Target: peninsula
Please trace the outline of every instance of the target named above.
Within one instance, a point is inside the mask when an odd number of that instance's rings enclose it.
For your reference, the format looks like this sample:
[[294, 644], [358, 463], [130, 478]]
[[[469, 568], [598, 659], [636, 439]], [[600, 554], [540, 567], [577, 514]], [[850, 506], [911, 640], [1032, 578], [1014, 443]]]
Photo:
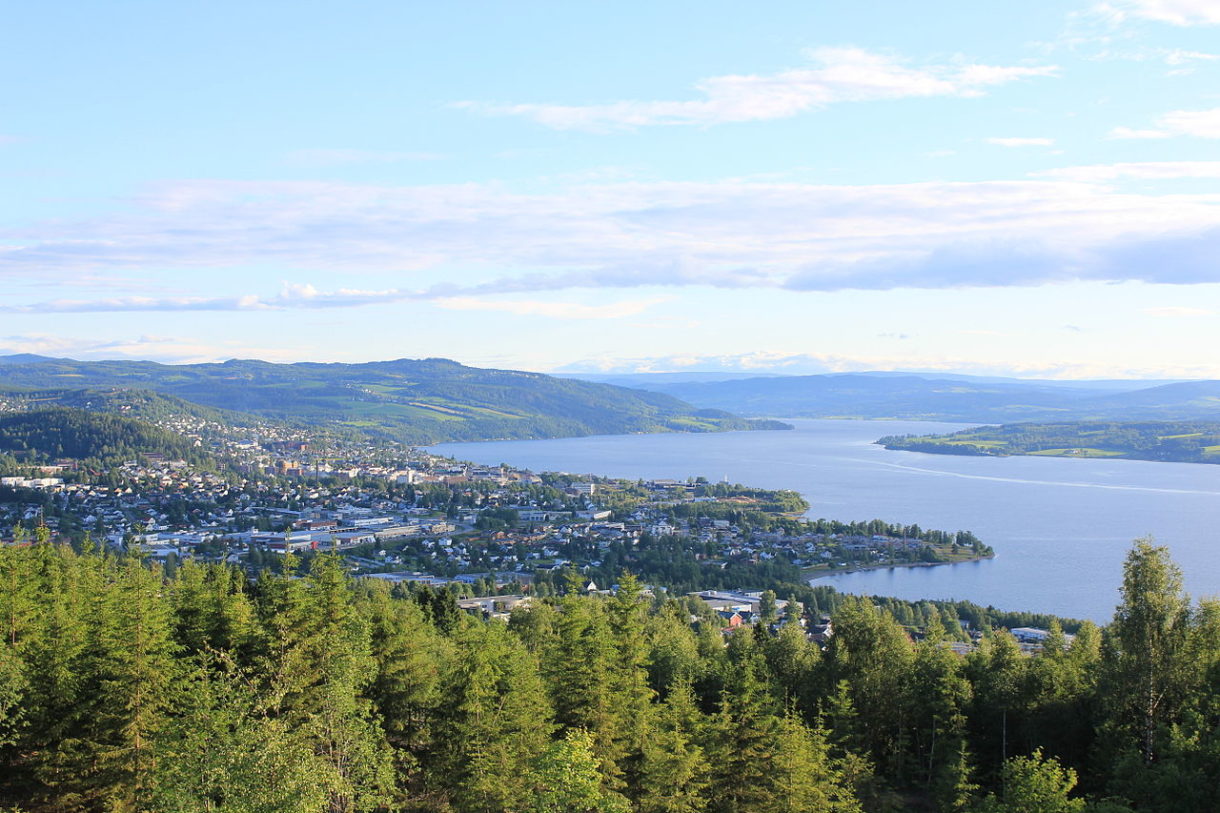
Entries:
[[945, 434], [890, 436], [880, 438], [877, 443], [889, 449], [943, 454], [985, 456], [1025, 455], [1088, 458], [1119, 458], [1169, 462], [1220, 463], [1220, 423], [1214, 422], [1090, 422], [1023, 423], [976, 427]]

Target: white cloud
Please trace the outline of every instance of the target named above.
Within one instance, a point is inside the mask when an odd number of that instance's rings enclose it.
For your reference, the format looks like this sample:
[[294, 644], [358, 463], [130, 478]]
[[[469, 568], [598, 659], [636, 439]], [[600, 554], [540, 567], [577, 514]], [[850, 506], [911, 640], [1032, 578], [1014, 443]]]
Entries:
[[617, 319], [636, 315], [653, 306], [668, 300], [658, 299], [623, 301], [595, 305], [567, 302], [533, 301], [499, 301], [485, 300], [472, 297], [451, 297], [436, 299], [436, 304], [444, 308], [456, 310], [470, 310], [503, 312], [524, 316], [540, 316], [550, 318], [570, 320], [594, 320]]
[[1118, 127], [1111, 131], [1110, 137], [1115, 138], [1155, 139], [1176, 136], [1185, 136], [1209, 139], [1220, 139], [1220, 107], [1208, 110], [1183, 110], [1173, 111], [1160, 115], [1155, 122], [1157, 129], [1132, 129], [1124, 127]]
[[1052, 76], [1059, 70], [1054, 66], [995, 66], [972, 64], [911, 67], [891, 56], [850, 47], [816, 49], [809, 54], [816, 67], [789, 70], [771, 75], [728, 75], [706, 78], [696, 85], [703, 98], [685, 101], [622, 101], [593, 105], [455, 103], [458, 107], [489, 115], [524, 116], [551, 128], [601, 131], [653, 125], [706, 125], [787, 118], [840, 102], [939, 96], [979, 96], [989, 87], [1026, 78]]
[[986, 143], [1007, 148], [1035, 147], [1042, 146], [1054, 146], [1054, 139], [1038, 137], [992, 137], [985, 139]]
[[1031, 177], [1095, 183], [1127, 178], [1145, 180], [1200, 179], [1220, 179], [1220, 161], [1168, 161], [1164, 162], [1135, 162], [1067, 167], [1033, 173]]
[[1172, 134], [1164, 130], [1150, 129], [1136, 129], [1120, 126], [1112, 129], [1109, 134], [1109, 138], [1118, 139], [1143, 140], [1152, 140], [1163, 139], [1172, 137]]
[[40, 314], [45, 313], [164, 312], [207, 311], [270, 311], [300, 309], [319, 309], [381, 304], [428, 297], [424, 292], [393, 289], [378, 291], [344, 289], [328, 292], [320, 292], [311, 284], [284, 283], [278, 295], [266, 297], [254, 294], [214, 297], [192, 296], [152, 297], [142, 296], [113, 297], [98, 299], [57, 299], [21, 305], [13, 304], [0, 305], [0, 313]]
[[145, 335], [106, 341], [36, 333], [18, 335], [0, 336], [0, 355], [26, 353], [83, 360], [122, 359], [150, 360], [166, 363], [201, 363], [221, 361], [236, 357], [255, 357], [269, 361], [294, 361], [302, 354], [308, 356], [309, 349], [295, 346], [289, 350], [270, 347], [255, 347], [235, 341], [209, 342], [194, 338]]
[[1215, 313], [1210, 310], [1192, 307], [1185, 307], [1167, 306], [1144, 309], [1144, 313], [1155, 317], [1166, 318], [1191, 318], [1207, 316], [1211, 316]]
[[342, 307], [420, 299], [473, 297], [570, 289], [653, 288], [668, 286], [763, 287], [820, 290], [1034, 284], [1067, 279], [1135, 279], [1181, 283], [1220, 279], [1220, 195], [1118, 191], [1098, 182], [1117, 177], [1183, 177], [1208, 164], [1184, 162], [1164, 168], [1145, 163], [1067, 170], [1059, 177], [1012, 181], [844, 186], [768, 182], [626, 183], [575, 186], [552, 194], [516, 194], [494, 185], [399, 187], [280, 182], [190, 182], [151, 191], [126, 212], [77, 222], [50, 221], [0, 235], [0, 277], [9, 283], [74, 279], [78, 274], [116, 276], [134, 269], [166, 269], [159, 281], [173, 284], [174, 274], [236, 267], [277, 269], [250, 276], [250, 285], [273, 286], [283, 275], [377, 273], [383, 284], [324, 291], [286, 284], [273, 297], [203, 288], [206, 293], [153, 297], [137, 282], [104, 300], [63, 299], [39, 304], [8, 298], [6, 312], [118, 310], [243, 310]]
[[1174, 49], [1165, 54], [1164, 59], [1166, 64], [1174, 66], [1186, 64], [1192, 61], [1213, 61], [1220, 60], [1220, 54]]
[[1209, 110], [1189, 111], [1174, 111], [1160, 116], [1156, 122], [1159, 126], [1172, 132], [1193, 137], [1212, 139], [1220, 139], [1220, 107]]
[[1158, 21], [1180, 26], [1220, 24], [1220, 3], [1216, 0], [1115, 0], [1117, 1], [1099, 4], [1098, 10], [1119, 21], [1132, 17]]

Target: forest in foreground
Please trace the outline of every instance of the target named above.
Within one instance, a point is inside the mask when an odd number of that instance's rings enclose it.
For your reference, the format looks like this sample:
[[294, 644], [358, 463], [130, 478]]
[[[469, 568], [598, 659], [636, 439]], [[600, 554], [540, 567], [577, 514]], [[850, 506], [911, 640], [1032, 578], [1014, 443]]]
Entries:
[[755, 627], [724, 635], [718, 618], [692, 598], [652, 598], [627, 574], [613, 596], [588, 595], [578, 588], [516, 610], [508, 623], [467, 616], [444, 590], [415, 592], [349, 577], [336, 556], [317, 556], [304, 578], [266, 573], [253, 582], [235, 568], [186, 562], [171, 577], [139, 558], [53, 544], [43, 532], [34, 544], [0, 548], [0, 803], [6, 811], [441, 811], [728, 813], [820, 811], [1216, 811], [1220, 801], [1220, 603], [1190, 603], [1166, 550], [1139, 539], [1128, 555], [1116, 616], [1104, 629], [1084, 624], [1070, 641], [1055, 625], [1041, 655], [1026, 657], [1006, 631], [989, 632], [971, 655], [954, 655], [934, 623], [916, 643], [895, 620], [866, 599], [841, 602], [825, 649], [806, 639], [794, 604]]

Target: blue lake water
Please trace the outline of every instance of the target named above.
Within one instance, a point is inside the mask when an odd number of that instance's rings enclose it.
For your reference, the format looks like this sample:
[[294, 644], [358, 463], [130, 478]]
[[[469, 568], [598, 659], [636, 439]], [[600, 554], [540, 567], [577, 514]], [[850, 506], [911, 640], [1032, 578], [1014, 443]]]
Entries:
[[872, 442], [883, 435], [950, 431], [964, 424], [893, 421], [793, 420], [795, 431], [605, 436], [549, 440], [443, 444], [432, 448], [438, 453], [487, 464], [506, 463], [539, 471], [564, 471], [635, 479], [705, 477], [763, 487], [797, 489], [811, 504], [810, 516], [843, 520], [876, 519], [948, 530], [969, 529], [998, 551], [995, 560], [951, 566], [877, 570], [830, 577], [822, 581], [847, 592], [891, 595], [907, 599], [956, 598], [1012, 609], [1029, 609], [1108, 622], [1118, 599], [1122, 562], [1132, 539], [1149, 534], [1168, 547], [1185, 573], [1186, 588], [1195, 596], [1220, 594], [1220, 466], [1095, 459], [957, 457], [885, 450]]

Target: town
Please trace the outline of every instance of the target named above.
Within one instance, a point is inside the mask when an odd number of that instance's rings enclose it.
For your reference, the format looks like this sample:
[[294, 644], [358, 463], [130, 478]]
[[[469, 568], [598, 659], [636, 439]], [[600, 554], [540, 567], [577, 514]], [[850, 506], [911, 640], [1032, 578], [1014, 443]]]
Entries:
[[958, 561], [990, 555], [990, 550], [966, 530], [949, 533], [876, 521], [847, 523], [803, 518], [809, 504], [797, 493], [710, 482], [706, 479], [633, 481], [467, 463], [410, 446], [274, 424], [238, 426], [173, 414], [156, 422], [205, 453], [202, 464], [147, 453], [103, 471], [85, 461], [63, 458], [39, 466], [11, 467], [0, 479], [0, 522], [10, 543], [30, 538], [39, 527], [51, 536], [136, 552], [173, 568], [187, 559], [228, 562], [255, 574], [264, 568], [281, 569], [287, 553], [305, 559], [318, 552], [336, 552], [354, 575], [435, 586], [451, 585], [463, 597], [543, 591], [568, 571], [609, 583], [625, 568], [666, 587], [748, 589], [760, 584], [727, 584], [726, 574], [780, 573], [793, 583], [835, 569]]

